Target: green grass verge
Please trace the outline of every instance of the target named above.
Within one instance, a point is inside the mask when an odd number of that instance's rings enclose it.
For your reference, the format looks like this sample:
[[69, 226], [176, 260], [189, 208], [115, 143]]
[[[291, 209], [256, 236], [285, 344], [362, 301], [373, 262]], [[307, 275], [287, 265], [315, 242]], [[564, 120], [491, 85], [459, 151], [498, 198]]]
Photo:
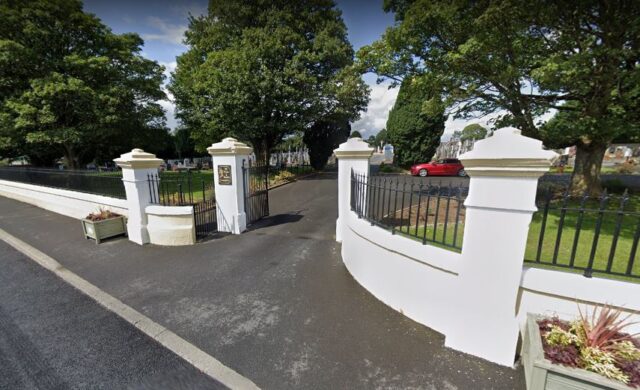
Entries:
[[[565, 215], [562, 232], [559, 242], [555, 266], [553, 262], [561, 215], [560, 210], [549, 210], [540, 255], [540, 263], [527, 262], [526, 265], [549, 269], [554, 269], [581, 274], [583, 270], [564, 267], [570, 264], [574, 243], [576, 236], [579, 213], [575, 211], [568, 211]], [[640, 283], [640, 247], [636, 254], [631, 272], [635, 277], [606, 274], [619, 217], [617, 213], [605, 213], [602, 219], [600, 233], [594, 254], [593, 271], [595, 276]], [[626, 273], [632, 248], [635, 233], [640, 219], [639, 215], [628, 215], [623, 217], [610, 268], [611, 272]], [[579, 267], [587, 267], [595, 241], [595, 236], [598, 213], [584, 213], [581, 229], [577, 239], [573, 265]], [[458, 252], [452, 245], [462, 248], [464, 224], [458, 226], [455, 244], [453, 239], [455, 226], [448, 225], [445, 233], [444, 224], [439, 224], [435, 229], [435, 240], [433, 226], [427, 226], [427, 244]], [[525, 260], [536, 260], [544, 210], [540, 209], [533, 217], [530, 227], [525, 254]], [[401, 234], [418, 241], [422, 241], [425, 227], [412, 227], [396, 230], [396, 234]], [[640, 196], [632, 196], [624, 209], [635, 213], [640, 211]], [[616, 210], [619, 204], [616, 200], [607, 205], [609, 210]], [[578, 207], [580, 202], [570, 201], [568, 207]], [[597, 202], [589, 202], [586, 207], [597, 208]]]

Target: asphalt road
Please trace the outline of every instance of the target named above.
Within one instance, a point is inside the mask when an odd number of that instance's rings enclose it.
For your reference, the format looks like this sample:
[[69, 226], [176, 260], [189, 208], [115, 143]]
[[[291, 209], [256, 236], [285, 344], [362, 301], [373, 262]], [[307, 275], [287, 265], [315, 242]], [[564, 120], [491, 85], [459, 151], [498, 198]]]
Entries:
[[203, 374], [183, 360], [157, 343], [117, 316], [102, 307], [0, 240], [0, 345], [0, 389], [192, 389], [216, 389], [225, 387]]
[[139, 246], [125, 239], [108, 240], [99, 245], [83, 239], [78, 221], [0, 197], [0, 227], [51, 256], [71, 270], [189, 341], [265, 389], [361, 389], [384, 388], [465, 389], [524, 389], [522, 368], [505, 368], [444, 347], [443, 335], [410, 320], [377, 300], [354, 280], [345, 268], [340, 255], [340, 246], [335, 240], [335, 220], [337, 216], [337, 181], [334, 173], [309, 177], [269, 192], [271, 215], [253, 226], [248, 232], [238, 236], [224, 236], [189, 247]]

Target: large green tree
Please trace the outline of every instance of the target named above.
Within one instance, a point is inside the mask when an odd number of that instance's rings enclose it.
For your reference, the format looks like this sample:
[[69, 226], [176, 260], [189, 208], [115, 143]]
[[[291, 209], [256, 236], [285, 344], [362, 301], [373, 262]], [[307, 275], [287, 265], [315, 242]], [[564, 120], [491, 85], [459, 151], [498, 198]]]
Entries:
[[487, 135], [487, 129], [479, 124], [469, 124], [463, 128], [461, 132], [459, 137], [461, 141], [472, 140], [479, 140], [484, 139]]
[[0, 122], [0, 154], [7, 156], [22, 154], [30, 155], [35, 162], [46, 163], [57, 157], [64, 156], [70, 166], [75, 167], [94, 159], [109, 160], [134, 146], [162, 150], [168, 141], [163, 111], [156, 101], [166, 97], [160, 87], [163, 79], [163, 68], [155, 62], [145, 59], [140, 53], [143, 42], [137, 34], [115, 34], [96, 17], [83, 11], [81, 2], [76, 0], [1, 0], [0, 5]]
[[434, 155], [444, 131], [445, 116], [442, 112], [435, 114], [424, 110], [425, 103], [431, 101], [434, 93], [427, 88], [416, 78], [406, 77], [401, 84], [397, 99], [389, 115], [386, 127], [387, 136], [394, 149], [396, 163], [401, 166], [409, 166], [415, 163], [429, 161]]
[[323, 169], [326, 165], [329, 158], [333, 152], [333, 150], [348, 139], [351, 131], [351, 127], [348, 119], [343, 117], [341, 118], [324, 118], [314, 123], [309, 130], [304, 133], [304, 143], [308, 146], [309, 152], [310, 163], [314, 169], [319, 170]]
[[291, 132], [311, 130], [313, 124], [325, 117], [340, 116], [353, 120], [367, 103], [367, 87], [356, 70], [352, 68], [353, 50], [347, 38], [346, 28], [339, 11], [332, 0], [305, 0], [301, 1], [273, 0], [230, 0], [210, 3], [207, 15], [191, 19], [185, 40], [190, 49], [178, 58], [178, 64], [169, 87], [176, 99], [178, 117], [191, 129], [197, 148], [202, 149], [228, 134], [251, 143], [260, 159], [267, 159], [271, 149]]
[[553, 141], [565, 145], [576, 144], [578, 153], [572, 184], [576, 191], [586, 189], [596, 194], [600, 191], [600, 164], [607, 144], [615, 139], [628, 139], [638, 132], [638, 83], [640, 39], [640, 2], [624, 0], [601, 1], [591, 0], [579, 1], [511, 0], [503, 1], [385, 0], [385, 10], [395, 12], [397, 24], [386, 31], [382, 39], [360, 50], [358, 55], [363, 71], [371, 70], [398, 83], [409, 74], [428, 74], [440, 91], [449, 112], [461, 118], [499, 112], [506, 113], [499, 123], [516, 125], [527, 135], [544, 139], [549, 132], [541, 131], [538, 117], [552, 109], [572, 112], [577, 120], [571, 126], [573, 130], [561, 136], [552, 136]]

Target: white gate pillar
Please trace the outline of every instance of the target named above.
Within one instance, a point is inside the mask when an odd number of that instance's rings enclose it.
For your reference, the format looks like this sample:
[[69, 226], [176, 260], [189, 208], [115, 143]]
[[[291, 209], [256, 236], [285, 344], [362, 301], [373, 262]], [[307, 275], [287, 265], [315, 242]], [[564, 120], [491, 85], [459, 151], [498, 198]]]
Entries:
[[453, 329], [447, 335], [444, 345], [507, 366], [514, 365], [519, 328], [516, 316], [516, 308], [527, 238], [532, 215], [536, 211], [535, 200], [538, 178], [547, 172], [552, 162], [557, 156], [556, 152], [544, 150], [541, 141], [522, 136], [520, 130], [513, 128], [503, 128], [495, 132], [493, 136], [475, 143], [473, 150], [459, 157], [471, 179], [468, 197], [465, 202], [466, 211], [462, 257], [458, 288], [449, 293], [455, 294], [458, 302]]
[[113, 160], [122, 170], [122, 178], [126, 193], [128, 210], [127, 227], [128, 239], [141, 245], [149, 242], [149, 235], [147, 229], [147, 217], [144, 209], [151, 203], [150, 187], [148, 181], [148, 175], [158, 175], [158, 168], [163, 161], [152, 154], [145, 152], [141, 149], [133, 149], [131, 152], [124, 154]]
[[244, 197], [245, 187], [243, 176], [243, 162], [248, 163], [249, 156], [253, 151], [251, 147], [233, 138], [225, 138], [221, 142], [213, 144], [207, 149], [213, 160], [214, 182], [218, 231], [239, 234], [246, 230], [246, 218]]
[[362, 174], [367, 178], [369, 175], [369, 168], [370, 158], [374, 150], [365, 142], [360, 138], [357, 137], [349, 139], [333, 151], [338, 161], [338, 218], [336, 222], [336, 241], [341, 242], [343, 237], [344, 219], [350, 210], [351, 186], [351, 171]]

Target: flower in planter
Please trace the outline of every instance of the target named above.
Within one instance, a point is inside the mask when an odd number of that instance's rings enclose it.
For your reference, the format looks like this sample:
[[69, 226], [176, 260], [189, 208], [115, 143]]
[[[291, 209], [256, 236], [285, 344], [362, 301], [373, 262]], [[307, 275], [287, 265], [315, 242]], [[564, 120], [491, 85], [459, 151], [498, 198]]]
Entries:
[[91, 213], [85, 218], [92, 221], [100, 221], [104, 220], [121, 216], [121, 215], [113, 212], [107, 209], [102, 209], [102, 207], [99, 211], [92, 213]]
[[640, 386], [640, 340], [622, 331], [630, 325], [629, 316], [622, 318], [622, 312], [606, 305], [598, 309], [594, 309], [590, 316], [584, 315], [579, 307], [580, 318], [571, 322], [563, 321], [556, 318], [545, 319], [538, 322], [543, 341], [543, 346], [546, 358], [557, 364], [581, 368], [633, 386]]

